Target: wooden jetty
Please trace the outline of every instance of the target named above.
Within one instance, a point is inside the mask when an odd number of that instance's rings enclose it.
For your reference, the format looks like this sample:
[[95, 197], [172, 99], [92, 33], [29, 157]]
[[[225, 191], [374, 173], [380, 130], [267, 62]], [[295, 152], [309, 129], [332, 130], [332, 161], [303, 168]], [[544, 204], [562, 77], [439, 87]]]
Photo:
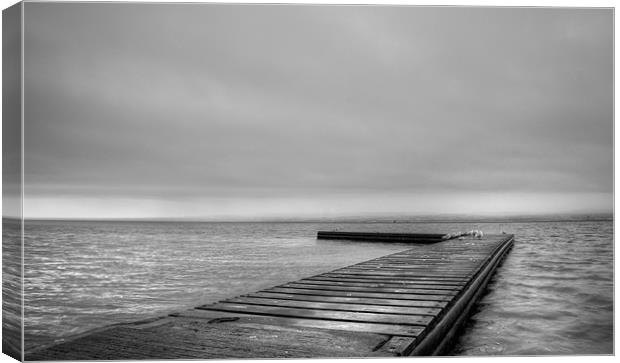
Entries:
[[350, 232], [328, 231], [320, 231], [316, 234], [318, 239], [337, 239], [348, 240], [369, 241], [392, 242], [419, 243], [436, 243], [453, 237], [443, 234], [402, 233], [384, 233], [362, 232]]
[[307, 278], [181, 312], [129, 324], [116, 324], [85, 333], [58, 344], [26, 353], [26, 360], [200, 359], [242, 358], [355, 357], [381, 357], [415, 355], [439, 355], [446, 352], [475, 302], [479, 299], [497, 267], [513, 244], [513, 235], [488, 235], [481, 239], [470, 237], [412, 244], [406, 250]]

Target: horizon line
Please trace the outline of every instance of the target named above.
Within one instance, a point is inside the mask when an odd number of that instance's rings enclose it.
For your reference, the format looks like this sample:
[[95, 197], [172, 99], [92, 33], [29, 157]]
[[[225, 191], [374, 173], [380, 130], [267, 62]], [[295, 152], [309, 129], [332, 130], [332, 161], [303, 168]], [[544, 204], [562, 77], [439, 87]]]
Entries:
[[523, 222], [553, 222], [587, 220], [592, 221], [603, 221], [614, 220], [614, 212], [595, 212], [589, 213], [578, 212], [574, 213], [519, 214], [492, 216], [486, 215], [463, 215], [459, 214], [429, 215], [359, 216], [315, 217], [265, 218], [204, 218], [164, 217], [124, 218], [120, 217], [98, 218], [88, 218], [38, 217], [34, 218], [28, 217], [17, 217], [3, 216], [4, 219], [27, 221], [55, 221], [98, 222], [178, 222], [211, 223], [281, 223], [344, 222], [387, 223], [463, 223], [474, 222], [479, 223], [508, 222], [512, 221]]

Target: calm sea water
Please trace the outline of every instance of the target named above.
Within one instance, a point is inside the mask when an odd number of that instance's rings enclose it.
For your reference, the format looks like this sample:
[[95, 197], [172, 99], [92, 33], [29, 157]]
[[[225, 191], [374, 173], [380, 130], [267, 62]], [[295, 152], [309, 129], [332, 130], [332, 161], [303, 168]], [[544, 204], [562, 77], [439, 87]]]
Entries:
[[482, 355], [613, 354], [613, 225], [612, 221], [516, 223], [442, 223], [438, 224], [422, 223], [217, 223], [49, 222], [27, 221], [25, 227], [25, 333], [27, 350], [58, 339], [104, 325], [162, 315], [268, 287], [406, 249], [406, 244], [316, 240], [316, 231], [328, 229], [367, 231], [426, 232], [449, 232], [478, 228], [492, 234], [502, 230], [516, 235], [516, 244], [492, 281], [488, 290], [452, 351], [453, 355]]
[[2, 244], [2, 326], [2, 352], [16, 359], [21, 360], [21, 345], [22, 333], [21, 329], [22, 319], [22, 300], [21, 296], [22, 292], [22, 270], [20, 261], [22, 255], [21, 232], [22, 228], [21, 221], [7, 219], [3, 219]]

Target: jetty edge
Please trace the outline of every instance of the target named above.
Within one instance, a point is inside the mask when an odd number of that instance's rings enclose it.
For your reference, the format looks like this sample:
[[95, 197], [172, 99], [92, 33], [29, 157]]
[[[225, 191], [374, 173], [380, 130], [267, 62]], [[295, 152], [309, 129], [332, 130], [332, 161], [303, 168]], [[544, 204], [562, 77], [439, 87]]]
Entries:
[[370, 232], [352, 232], [330, 231], [318, 231], [317, 235], [317, 239], [337, 239], [342, 240], [365, 241], [388, 242], [421, 243], [435, 243], [456, 237], [449, 234], [410, 233], [392, 233]]
[[422, 356], [445, 354], [499, 265], [514, 244], [514, 235], [500, 234], [481, 238], [465, 237], [434, 242], [413, 243], [402, 251], [252, 293], [168, 315], [131, 323], [116, 324], [87, 332], [67, 339], [61, 343], [26, 352], [26, 361], [145, 359], [304, 358]]

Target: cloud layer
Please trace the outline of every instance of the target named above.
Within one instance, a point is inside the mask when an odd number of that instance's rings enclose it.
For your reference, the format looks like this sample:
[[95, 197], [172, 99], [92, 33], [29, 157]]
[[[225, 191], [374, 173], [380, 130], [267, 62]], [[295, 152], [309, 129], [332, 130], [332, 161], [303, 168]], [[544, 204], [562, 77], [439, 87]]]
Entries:
[[[307, 6], [164, 4], [85, 4], [27, 3], [25, 17], [25, 51], [26, 215], [45, 217], [167, 217], [212, 217], [225, 210], [227, 216], [372, 214], [377, 213], [449, 213], [458, 208], [467, 213], [524, 212], [542, 212], [544, 205], [554, 204], [558, 211], [611, 210], [613, 141], [612, 10], [599, 9], [328, 6]], [[523, 204], [528, 197], [545, 203]]]

